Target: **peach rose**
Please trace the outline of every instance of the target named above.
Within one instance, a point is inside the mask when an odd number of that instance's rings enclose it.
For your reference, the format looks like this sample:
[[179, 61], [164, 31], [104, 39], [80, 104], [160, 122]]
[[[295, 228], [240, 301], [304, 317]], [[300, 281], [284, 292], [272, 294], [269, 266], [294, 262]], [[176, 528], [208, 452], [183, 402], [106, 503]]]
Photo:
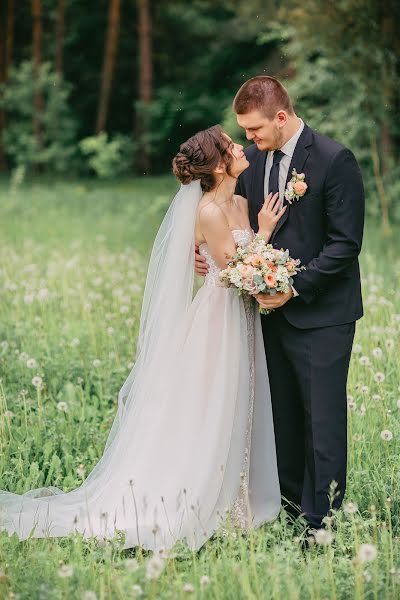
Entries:
[[277, 282], [276, 277], [272, 274], [268, 274], [264, 276], [264, 280], [268, 287], [272, 288], [276, 287]]
[[246, 264], [252, 264], [252, 262], [254, 259], [256, 255], [254, 254], [249, 254], [248, 256], [244, 258], [243, 262]]
[[291, 273], [295, 272], [295, 265], [294, 261], [288, 261], [285, 265], [289, 273]]
[[296, 181], [293, 185], [293, 189], [296, 195], [300, 197], [304, 196], [305, 193], [308, 187], [308, 185], [303, 181]]
[[265, 262], [265, 260], [262, 256], [254, 255], [254, 256], [252, 259], [251, 263], [254, 267], [258, 267], [262, 266]]
[[254, 269], [253, 267], [249, 265], [239, 264], [237, 267], [242, 277], [248, 279], [252, 277], [254, 273]]

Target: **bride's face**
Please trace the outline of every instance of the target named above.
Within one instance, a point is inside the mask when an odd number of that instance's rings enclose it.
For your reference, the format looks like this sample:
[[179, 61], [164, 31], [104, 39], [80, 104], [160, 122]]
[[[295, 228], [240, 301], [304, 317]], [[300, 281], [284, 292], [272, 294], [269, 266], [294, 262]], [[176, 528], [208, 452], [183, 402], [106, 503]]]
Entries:
[[232, 157], [231, 163], [229, 167], [229, 173], [232, 177], [237, 178], [249, 165], [249, 163], [244, 152], [244, 148], [243, 145], [235, 143], [227, 134], [224, 134], [229, 143], [227, 151]]

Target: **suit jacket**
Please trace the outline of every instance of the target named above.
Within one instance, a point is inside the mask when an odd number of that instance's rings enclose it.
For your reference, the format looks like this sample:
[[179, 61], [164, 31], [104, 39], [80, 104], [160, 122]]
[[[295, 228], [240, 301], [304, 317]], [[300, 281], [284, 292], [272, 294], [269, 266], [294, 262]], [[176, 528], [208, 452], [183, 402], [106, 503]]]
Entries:
[[[316, 132], [306, 125], [296, 146], [288, 172], [287, 183], [290, 179], [293, 167], [299, 173], [304, 172], [308, 188], [304, 196], [290, 204], [278, 223], [270, 241], [276, 248], [288, 248], [293, 258], [299, 258], [306, 269], [295, 276], [294, 286], [299, 295], [279, 309], [293, 326], [303, 329], [338, 325], [352, 322], [362, 317], [363, 311], [358, 257], [362, 245], [365, 203], [363, 183], [359, 166], [352, 152], [337, 142]], [[239, 176], [236, 193], [248, 198], [250, 220], [253, 230], [258, 231], [257, 215], [264, 201], [264, 181], [266, 152], [259, 151], [255, 144], [245, 150], [250, 166]]]

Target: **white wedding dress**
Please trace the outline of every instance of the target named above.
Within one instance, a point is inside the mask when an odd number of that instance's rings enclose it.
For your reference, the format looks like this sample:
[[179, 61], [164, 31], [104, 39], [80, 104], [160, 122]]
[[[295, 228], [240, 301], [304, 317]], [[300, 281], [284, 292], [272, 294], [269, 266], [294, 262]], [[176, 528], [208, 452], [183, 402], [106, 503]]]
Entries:
[[[230, 523], [246, 530], [274, 519], [281, 508], [268, 377], [259, 315], [253, 299], [239, 297], [236, 291], [222, 286], [218, 277], [219, 270], [206, 245], [199, 247], [209, 266], [209, 274], [193, 300], [188, 299], [187, 310], [169, 332], [168, 345], [165, 338], [168, 328], [163, 331], [163, 310], [158, 313], [158, 323], [149, 321], [149, 310], [142, 312], [143, 327], [137, 364], [121, 391], [119, 411], [102, 457], [81, 487], [66, 493], [54, 487], [35, 490], [19, 495], [4, 491], [0, 492], [0, 527], [18, 535], [21, 540], [29, 537], [64, 536], [76, 531], [87, 537], [110, 538], [120, 529], [125, 533], [124, 548], [140, 545], [147, 550], [170, 549], [177, 540], [183, 539], [196, 551], [220, 527]], [[247, 244], [254, 233], [242, 230], [232, 231], [236, 243]], [[148, 302], [151, 276], [149, 271], [144, 303]], [[149, 344], [150, 336], [155, 336], [156, 345]]]

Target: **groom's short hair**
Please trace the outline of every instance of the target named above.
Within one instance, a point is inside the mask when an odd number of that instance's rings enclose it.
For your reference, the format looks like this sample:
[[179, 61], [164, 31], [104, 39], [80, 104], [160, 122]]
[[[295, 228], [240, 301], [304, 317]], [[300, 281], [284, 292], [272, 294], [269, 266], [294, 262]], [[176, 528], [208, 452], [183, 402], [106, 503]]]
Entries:
[[279, 110], [284, 110], [290, 114], [294, 114], [293, 106], [289, 95], [286, 89], [278, 80], [273, 77], [267, 76], [257, 76], [248, 80], [241, 86], [236, 95], [233, 102], [233, 110], [238, 114], [246, 114], [256, 109], [269, 119], [272, 120]]

